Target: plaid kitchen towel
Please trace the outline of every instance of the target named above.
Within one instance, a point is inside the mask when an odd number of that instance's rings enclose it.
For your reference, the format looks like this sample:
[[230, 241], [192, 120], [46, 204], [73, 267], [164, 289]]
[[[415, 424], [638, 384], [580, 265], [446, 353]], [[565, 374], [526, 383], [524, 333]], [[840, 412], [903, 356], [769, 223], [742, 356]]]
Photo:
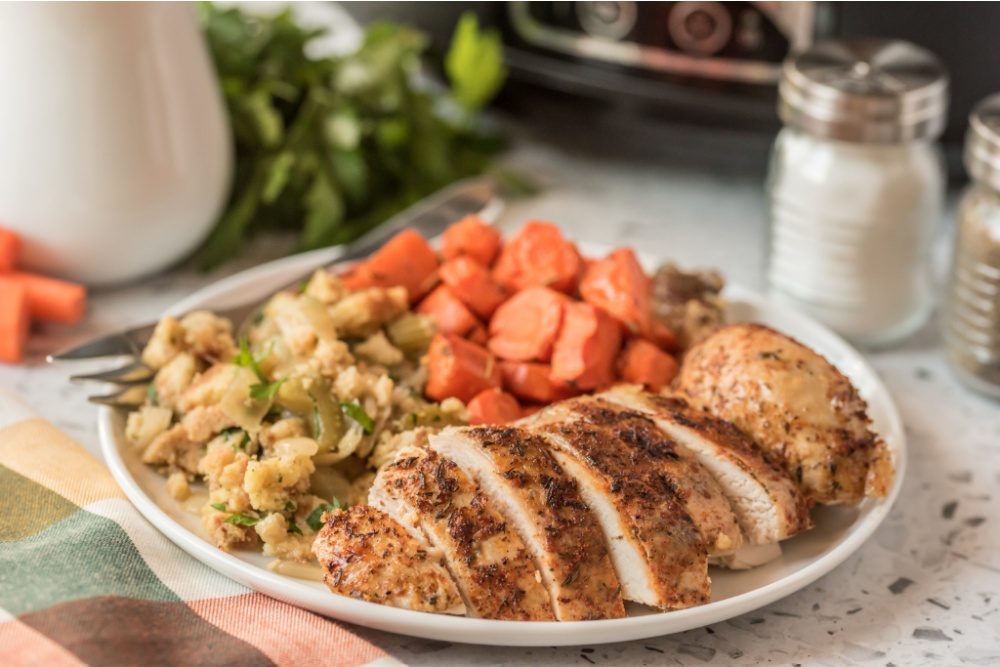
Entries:
[[31, 413], [19, 400], [0, 389], [0, 665], [265, 665], [384, 666], [401, 664], [336, 623], [255, 592], [220, 575], [187, 555], [153, 528], [125, 498], [107, 469], [59, 430]]

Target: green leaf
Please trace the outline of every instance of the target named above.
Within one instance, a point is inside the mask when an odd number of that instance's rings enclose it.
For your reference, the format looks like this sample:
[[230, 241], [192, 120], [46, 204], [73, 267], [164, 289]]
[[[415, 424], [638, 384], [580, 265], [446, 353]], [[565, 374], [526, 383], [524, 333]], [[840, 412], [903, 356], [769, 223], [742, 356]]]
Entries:
[[303, 531], [301, 529], [297, 524], [293, 522], [293, 523], [289, 524], [287, 531], [289, 533], [293, 533], [299, 535], [303, 535]]
[[281, 115], [272, 103], [270, 92], [263, 88], [258, 88], [242, 99], [242, 103], [253, 123], [260, 142], [265, 147], [275, 147], [281, 142], [284, 136], [284, 125]]
[[344, 414], [362, 426], [362, 428], [365, 434], [371, 434], [375, 426], [375, 422], [369, 414], [357, 403], [341, 402], [340, 405]]
[[446, 63], [451, 92], [428, 84], [420, 63], [429, 43], [425, 35], [409, 26], [379, 20], [367, 26], [361, 46], [353, 53], [322, 57], [306, 56], [311, 41], [327, 31], [301, 28], [288, 9], [270, 17], [204, 3], [198, 9], [228, 112], [235, 143], [236, 158], [232, 190], [225, 209], [199, 254], [201, 268], [210, 269], [236, 256], [247, 240], [264, 230], [297, 231], [301, 250], [351, 241], [399, 211], [452, 181], [483, 171], [503, 144], [480, 129], [473, 114], [496, 93], [504, 77], [501, 44], [495, 31], [481, 31], [471, 15], [459, 22]]
[[270, 355], [270, 349], [259, 358], [254, 356], [250, 350], [248, 337], [244, 336], [239, 339], [239, 352], [233, 359], [232, 364], [251, 369], [262, 383], [267, 383], [267, 378], [259, 367], [259, 363], [265, 358]]
[[479, 110], [489, 102], [499, 91], [507, 75], [503, 62], [503, 50], [501, 37], [498, 31], [492, 28], [481, 32], [475, 14], [466, 11], [461, 17], [456, 27], [450, 48], [445, 58], [445, 70], [452, 85], [452, 93], [457, 102], [469, 111]]
[[151, 405], [156, 406], [158, 405], [158, 395], [155, 384], [152, 380], [147, 387], [147, 397]]
[[296, 510], [296, 506], [295, 502], [287, 501], [284, 507], [285, 511], [293, 512]]
[[337, 509], [341, 509], [341, 505], [338, 499], [334, 497], [331, 504], [322, 504], [316, 507], [306, 520], [307, 524], [314, 532], [318, 532], [323, 527], [322, 515], [327, 512]]
[[237, 513], [228, 516], [224, 523], [242, 526], [255, 526], [260, 520], [259, 518]]
[[292, 168], [295, 162], [295, 155], [289, 151], [283, 151], [274, 161], [271, 165], [267, 180], [264, 185], [261, 195], [261, 201], [267, 204], [272, 204], [282, 193], [290, 177]]
[[249, 397], [254, 400], [269, 400], [273, 398], [285, 380], [283, 379], [275, 382], [254, 384], [249, 387]]
[[226, 505], [223, 503], [212, 503], [211, 506], [213, 508], [220, 512], [225, 512], [226, 510]]
[[331, 237], [344, 218], [345, 212], [343, 200], [339, 193], [332, 184], [328, 176], [323, 172], [318, 172], [310, 188], [305, 201], [307, 211], [301, 244], [303, 250], [318, 248], [328, 244]]

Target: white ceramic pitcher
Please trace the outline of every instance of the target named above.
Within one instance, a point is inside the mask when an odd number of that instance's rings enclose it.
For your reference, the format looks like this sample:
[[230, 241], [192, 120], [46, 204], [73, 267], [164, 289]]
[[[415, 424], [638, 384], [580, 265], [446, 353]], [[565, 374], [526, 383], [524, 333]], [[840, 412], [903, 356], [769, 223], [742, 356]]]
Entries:
[[24, 235], [23, 263], [24, 268], [95, 285], [122, 282], [155, 272], [187, 256], [205, 238], [221, 211], [229, 189], [232, 167], [232, 144], [222, 96], [192, 3], [0, 3], [0, 224]]

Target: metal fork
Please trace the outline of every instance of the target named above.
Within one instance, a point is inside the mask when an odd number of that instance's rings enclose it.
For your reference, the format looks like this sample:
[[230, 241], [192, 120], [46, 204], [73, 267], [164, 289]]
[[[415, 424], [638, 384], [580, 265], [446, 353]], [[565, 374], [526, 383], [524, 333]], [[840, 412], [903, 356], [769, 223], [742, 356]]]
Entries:
[[[450, 224], [467, 215], [478, 214], [492, 223], [504, 206], [499, 184], [489, 176], [463, 180], [443, 189], [396, 215], [350, 244], [331, 262], [321, 265], [326, 268], [368, 256], [382, 246], [394, 235], [405, 228], [413, 228], [429, 238], [437, 237]], [[75, 382], [88, 381], [116, 384], [120, 388], [113, 393], [88, 397], [89, 402], [116, 407], [134, 407], [144, 402], [148, 385], [156, 371], [142, 362], [141, 353], [156, 327], [155, 322], [108, 335], [48, 356], [48, 363], [94, 359], [106, 357], [120, 357], [127, 361], [123, 366], [95, 373], [70, 375], [70, 380]], [[267, 301], [255, 299], [231, 308], [214, 310], [215, 314], [232, 322], [241, 334]], [[320, 266], [312, 266], [282, 289], [297, 287]]]

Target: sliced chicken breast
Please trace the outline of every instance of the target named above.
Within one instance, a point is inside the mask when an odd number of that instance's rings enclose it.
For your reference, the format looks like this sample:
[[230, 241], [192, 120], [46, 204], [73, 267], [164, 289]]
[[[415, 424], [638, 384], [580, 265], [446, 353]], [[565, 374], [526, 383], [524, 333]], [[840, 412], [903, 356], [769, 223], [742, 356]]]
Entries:
[[312, 548], [324, 572], [324, 581], [332, 592], [362, 600], [410, 610], [465, 615], [466, 608], [456, 587], [446, 568], [443, 554], [412, 535], [400, 524], [382, 511], [370, 506], [354, 506], [346, 510], [334, 510], [325, 516], [325, 524], [317, 536]]
[[650, 394], [634, 386], [622, 385], [600, 394], [601, 398], [648, 415], [665, 434], [683, 445], [695, 454], [699, 461], [719, 483], [732, 506], [748, 542], [752, 545], [770, 544], [795, 535], [812, 527], [809, 502], [782, 468], [772, 462], [759, 446], [730, 423], [694, 409], [681, 399]]
[[552, 453], [562, 468], [578, 482], [581, 496], [593, 512], [605, 536], [613, 565], [625, 599], [664, 609], [680, 609], [704, 604], [710, 600], [710, 584], [707, 574], [708, 549], [705, 540], [682, 505], [674, 487], [651, 454], [622, 440], [613, 428], [589, 423], [560, 403], [536, 413], [530, 421], [529, 429], [545, 438], [550, 444]]
[[532, 556], [516, 533], [495, 508], [492, 500], [452, 461], [435, 452], [418, 448], [408, 448], [399, 452], [395, 461], [386, 465], [379, 471], [369, 496], [369, 503], [383, 510], [403, 524], [422, 531], [433, 546], [444, 553], [447, 565], [457, 584], [470, 616], [489, 619], [542, 621], [555, 620], [552, 604]]
[[537, 567], [553, 601], [556, 618], [561, 621], [621, 618], [625, 616], [618, 580], [613, 570], [601, 530], [579, 492], [576, 481], [565, 473], [553, 457], [545, 440], [522, 429], [509, 427], [479, 427], [475, 428], [449, 428], [430, 437], [430, 448], [455, 462], [476, 481], [534, 553]]
[[564, 409], [594, 425], [610, 429], [621, 440], [630, 446], [640, 449], [650, 455], [668, 481], [676, 497], [702, 535], [709, 549], [709, 556], [725, 556], [733, 553], [743, 546], [743, 536], [734, 512], [720, 485], [704, 467], [693, 452], [663, 433], [650, 418], [643, 414], [593, 396], [585, 396], [561, 403]]

